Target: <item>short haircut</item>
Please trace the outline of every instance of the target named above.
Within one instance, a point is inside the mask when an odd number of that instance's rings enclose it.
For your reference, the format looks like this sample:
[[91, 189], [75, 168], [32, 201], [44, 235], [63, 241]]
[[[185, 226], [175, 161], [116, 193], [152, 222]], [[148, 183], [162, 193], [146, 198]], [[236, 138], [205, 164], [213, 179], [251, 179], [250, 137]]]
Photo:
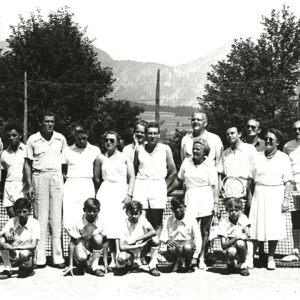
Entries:
[[100, 205], [101, 207], [99, 200], [98, 200], [95, 198], [88, 198], [84, 203], [84, 209], [95, 207], [97, 207], [98, 210], [100, 210]]
[[243, 203], [240, 198], [231, 197], [233, 198], [229, 198], [226, 202], [225, 207], [226, 207], [226, 211], [227, 211], [231, 208], [236, 207], [240, 210], [244, 209], [243, 208]]
[[129, 212], [137, 211], [138, 212], [142, 212], [143, 208], [143, 205], [138, 201], [134, 201], [136, 200], [129, 202], [126, 204], [126, 213]]
[[209, 155], [210, 151], [210, 147], [206, 139], [199, 137], [195, 138], [193, 141], [193, 145], [195, 144], [199, 144], [203, 147], [204, 151], [204, 155], [206, 156]]
[[26, 198], [20, 198], [18, 199], [17, 199], [13, 206], [14, 211], [19, 210], [17, 209], [21, 209], [21, 210], [25, 208], [29, 210], [30, 212], [31, 210], [31, 200], [30, 200]]
[[258, 123], [258, 128], [260, 128], [261, 127], [260, 122], [259, 120], [253, 117], [249, 118], [246, 123], [246, 126], [248, 122], [251, 121], [256, 121], [254, 122]]
[[21, 135], [23, 132], [22, 128], [19, 123], [15, 122], [10, 122], [6, 124], [5, 127], [5, 132], [10, 132], [8, 131], [14, 130], [19, 134]]
[[75, 125], [74, 123], [72, 130], [74, 135], [75, 134], [89, 134], [89, 131], [86, 125], [81, 123], [77, 123]]
[[55, 114], [52, 112], [48, 110], [44, 110], [46, 111], [43, 111], [39, 114], [38, 119], [38, 120], [40, 123], [43, 122], [45, 116], [51, 116], [51, 117], [53, 116], [56, 121], [56, 114]]
[[140, 121], [136, 122], [135, 127], [135, 132], [137, 130], [137, 126], [140, 125], [144, 127], [145, 129], [145, 133], [146, 131], [147, 126], [148, 128], [148, 122], [144, 120], [138, 120]]
[[226, 126], [226, 133], [228, 129], [232, 128], [236, 128], [238, 133], [241, 133], [242, 131], [242, 126], [237, 124], [228, 124], [230, 125]]
[[146, 135], [148, 132], [149, 128], [157, 128], [158, 129], [158, 133], [160, 133], [160, 127], [158, 123], [154, 122], [150, 122], [146, 128], [145, 129]]
[[171, 200], [171, 205], [173, 208], [183, 204], [184, 206], [185, 204], [184, 195], [182, 194], [178, 194], [180, 195], [174, 195]]
[[205, 112], [201, 110], [197, 110], [191, 113], [193, 114], [191, 115], [192, 117], [196, 114], [203, 114], [205, 117], [206, 121], [208, 121], [208, 118], [206, 112]]
[[280, 130], [274, 128], [270, 128], [266, 130], [264, 136], [265, 138], [267, 134], [270, 133], [274, 134], [279, 143], [281, 143], [285, 140], [285, 136], [284, 135]]
[[116, 136], [117, 142], [119, 143], [121, 139], [120, 135], [115, 131], [114, 130], [110, 130], [106, 132], [105, 132], [102, 137], [103, 141], [103, 143], [105, 139], [108, 134], [112, 134]]

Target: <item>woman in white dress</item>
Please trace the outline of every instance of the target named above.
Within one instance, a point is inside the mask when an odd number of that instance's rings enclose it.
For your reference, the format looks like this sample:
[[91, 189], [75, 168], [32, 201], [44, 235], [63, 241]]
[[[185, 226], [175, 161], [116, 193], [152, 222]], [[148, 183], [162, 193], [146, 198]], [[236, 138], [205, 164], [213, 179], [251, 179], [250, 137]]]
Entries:
[[252, 200], [249, 219], [251, 224], [250, 231], [250, 235], [253, 240], [253, 253], [256, 253], [258, 243], [268, 241], [269, 252], [267, 269], [272, 270], [276, 269], [276, 265], [274, 259], [274, 255], [278, 240], [286, 238], [286, 226], [285, 213], [289, 208], [290, 183], [292, 179], [292, 173], [291, 164], [288, 156], [277, 149], [278, 145], [283, 141], [283, 134], [278, 130], [272, 128], [266, 131], [265, 138], [265, 143], [266, 147], [264, 152], [260, 152], [254, 157], [252, 171], [252, 177], [254, 181], [254, 192]]
[[218, 202], [218, 176], [216, 167], [207, 161], [207, 157], [210, 151], [210, 147], [205, 139], [200, 137], [193, 140], [193, 157], [187, 157], [183, 162], [177, 177], [168, 190], [168, 195], [177, 188], [184, 182], [186, 187], [185, 200], [187, 208], [187, 213], [194, 216], [200, 224], [200, 228], [202, 237], [202, 245], [199, 257], [199, 269], [207, 270], [207, 267], [204, 261], [204, 257], [206, 250], [207, 241], [209, 236], [210, 228], [212, 222], [213, 214], [217, 215], [219, 211]]
[[97, 194], [96, 198], [100, 201], [101, 207], [100, 212], [100, 216], [107, 227], [107, 235], [110, 251], [112, 255], [112, 262], [110, 267], [114, 267], [116, 264], [116, 254], [118, 247], [116, 244], [116, 238], [119, 238], [119, 234], [120, 230], [119, 225], [125, 217], [125, 214], [123, 208], [126, 203], [132, 200], [132, 196], [135, 178], [134, 173], [134, 169], [132, 160], [129, 155], [118, 151], [117, 147], [120, 140], [118, 133], [114, 131], [108, 131], [103, 135], [104, 145], [107, 151], [104, 156], [100, 156], [96, 159], [94, 173], [94, 180], [96, 185], [99, 186], [101, 179], [103, 180]]

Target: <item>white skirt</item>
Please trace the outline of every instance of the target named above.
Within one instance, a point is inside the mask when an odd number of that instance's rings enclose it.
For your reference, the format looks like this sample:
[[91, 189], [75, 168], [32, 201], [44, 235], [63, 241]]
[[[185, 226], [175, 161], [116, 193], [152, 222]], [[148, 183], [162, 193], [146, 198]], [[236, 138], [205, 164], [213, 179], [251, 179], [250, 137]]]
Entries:
[[252, 239], [260, 241], [279, 240], [286, 238], [286, 220], [285, 215], [282, 211], [282, 205], [284, 198], [284, 185], [276, 186], [268, 186], [256, 184], [252, 201], [249, 218], [251, 224], [250, 231], [250, 235]]
[[100, 202], [101, 206], [100, 211], [100, 217], [103, 221], [106, 226], [107, 232], [107, 237], [111, 239], [120, 238], [123, 232], [121, 226], [123, 225], [126, 214], [123, 208], [124, 205], [123, 200], [126, 198], [128, 186], [126, 182], [122, 181], [114, 182], [107, 181], [103, 181], [99, 189], [96, 197]]
[[68, 178], [64, 185], [63, 198], [63, 219], [65, 228], [70, 228], [73, 224], [77, 224], [78, 221], [82, 218], [83, 212], [83, 206], [85, 201], [89, 198], [95, 198], [95, 191], [93, 182], [91, 178]]
[[214, 202], [212, 190], [211, 186], [205, 186], [201, 187], [198, 187], [187, 189], [185, 196], [185, 199], [187, 208], [187, 212], [196, 218], [208, 216], [212, 215], [212, 213]]

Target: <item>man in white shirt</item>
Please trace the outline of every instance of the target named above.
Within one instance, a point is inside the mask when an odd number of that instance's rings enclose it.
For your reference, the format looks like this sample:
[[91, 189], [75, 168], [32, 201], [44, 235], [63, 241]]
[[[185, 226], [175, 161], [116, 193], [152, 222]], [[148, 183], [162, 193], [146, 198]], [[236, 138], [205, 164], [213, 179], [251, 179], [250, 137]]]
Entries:
[[206, 127], [208, 123], [207, 115], [203, 112], [194, 112], [191, 117], [191, 125], [194, 132], [186, 134], [182, 139], [181, 144], [181, 158], [182, 162], [186, 157], [192, 157], [193, 140], [198, 137], [201, 137], [207, 140], [211, 150], [210, 151], [208, 158], [213, 162], [214, 166], [218, 166], [219, 161], [221, 157], [223, 150], [223, 145], [220, 137], [206, 130]]
[[1, 157], [2, 179], [2, 183], [6, 182], [5, 183], [4, 188], [3, 201], [3, 205], [6, 209], [9, 216], [11, 218], [16, 216], [13, 206], [16, 200], [20, 198], [24, 198], [25, 196], [23, 184], [23, 174], [24, 158], [26, 147], [21, 141], [22, 133], [22, 129], [18, 124], [14, 123], [7, 123], [5, 127], [5, 133], [9, 142], [9, 146], [3, 152]]

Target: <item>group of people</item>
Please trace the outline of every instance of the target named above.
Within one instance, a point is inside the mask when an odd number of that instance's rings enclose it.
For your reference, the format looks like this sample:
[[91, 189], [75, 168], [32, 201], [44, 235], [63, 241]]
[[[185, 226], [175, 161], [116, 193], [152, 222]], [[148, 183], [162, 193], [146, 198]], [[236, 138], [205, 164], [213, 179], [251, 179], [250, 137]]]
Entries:
[[[261, 256], [263, 251], [262, 243], [267, 241], [269, 246], [267, 268], [273, 271], [276, 267], [274, 255], [278, 241], [286, 236], [285, 213], [289, 208], [291, 189], [298, 190], [300, 183], [300, 160], [298, 155], [300, 142], [300, 120], [294, 123], [295, 140], [286, 144], [282, 152], [277, 149], [284, 139], [280, 130], [270, 128], [264, 134], [264, 139], [258, 138], [261, 130], [259, 120], [249, 119], [246, 126], [247, 135], [243, 141], [241, 130], [237, 125], [229, 125], [226, 130], [226, 136], [230, 146], [224, 151], [220, 137], [206, 130], [208, 122], [205, 112], [194, 112], [191, 119], [192, 131], [183, 137], [181, 144], [181, 168], [177, 172], [170, 147], [159, 142], [160, 128], [157, 123], [138, 122], [134, 130], [133, 143], [119, 150], [120, 137], [116, 131], [108, 131], [102, 136], [106, 152], [102, 154], [99, 148], [88, 142], [89, 132], [84, 124], [75, 124], [71, 130], [76, 142], [69, 147], [64, 136], [54, 131], [55, 115], [47, 110], [40, 117], [40, 130], [28, 138], [26, 146], [21, 142], [22, 130], [17, 123], [8, 123], [4, 129], [10, 146], [1, 153], [2, 181], [4, 185], [3, 204], [10, 219], [0, 232], [0, 250], [5, 269], [0, 275], [1, 279], [11, 278], [12, 274], [11, 260], [20, 261], [19, 277], [33, 276], [35, 268], [46, 267], [46, 246], [48, 225], [50, 226], [53, 267], [64, 269], [64, 275], [82, 274], [86, 272], [99, 277], [112, 270], [116, 272], [127, 272], [136, 270], [146, 263], [142, 258], [150, 253], [149, 273], [154, 276], [160, 275], [157, 265], [158, 250], [171, 263], [173, 271], [193, 272], [195, 267], [206, 271], [205, 257], [213, 216], [219, 216], [219, 198], [224, 177], [233, 176], [243, 183], [243, 194], [223, 199], [228, 215], [221, 220], [218, 233], [222, 248], [226, 253], [229, 273], [239, 267], [241, 275], [247, 276], [253, 265], [253, 257], [259, 245]], [[69, 251], [69, 267], [65, 266], [61, 243], [62, 225], [70, 236]], [[168, 198], [174, 190], [183, 188], [183, 195], [175, 195], [171, 200], [172, 215], [163, 222], [163, 214]], [[101, 252], [103, 252], [103, 269], [98, 266]], [[111, 255], [111, 261], [108, 265], [108, 251]], [[33, 206], [33, 217], [29, 216]]]

